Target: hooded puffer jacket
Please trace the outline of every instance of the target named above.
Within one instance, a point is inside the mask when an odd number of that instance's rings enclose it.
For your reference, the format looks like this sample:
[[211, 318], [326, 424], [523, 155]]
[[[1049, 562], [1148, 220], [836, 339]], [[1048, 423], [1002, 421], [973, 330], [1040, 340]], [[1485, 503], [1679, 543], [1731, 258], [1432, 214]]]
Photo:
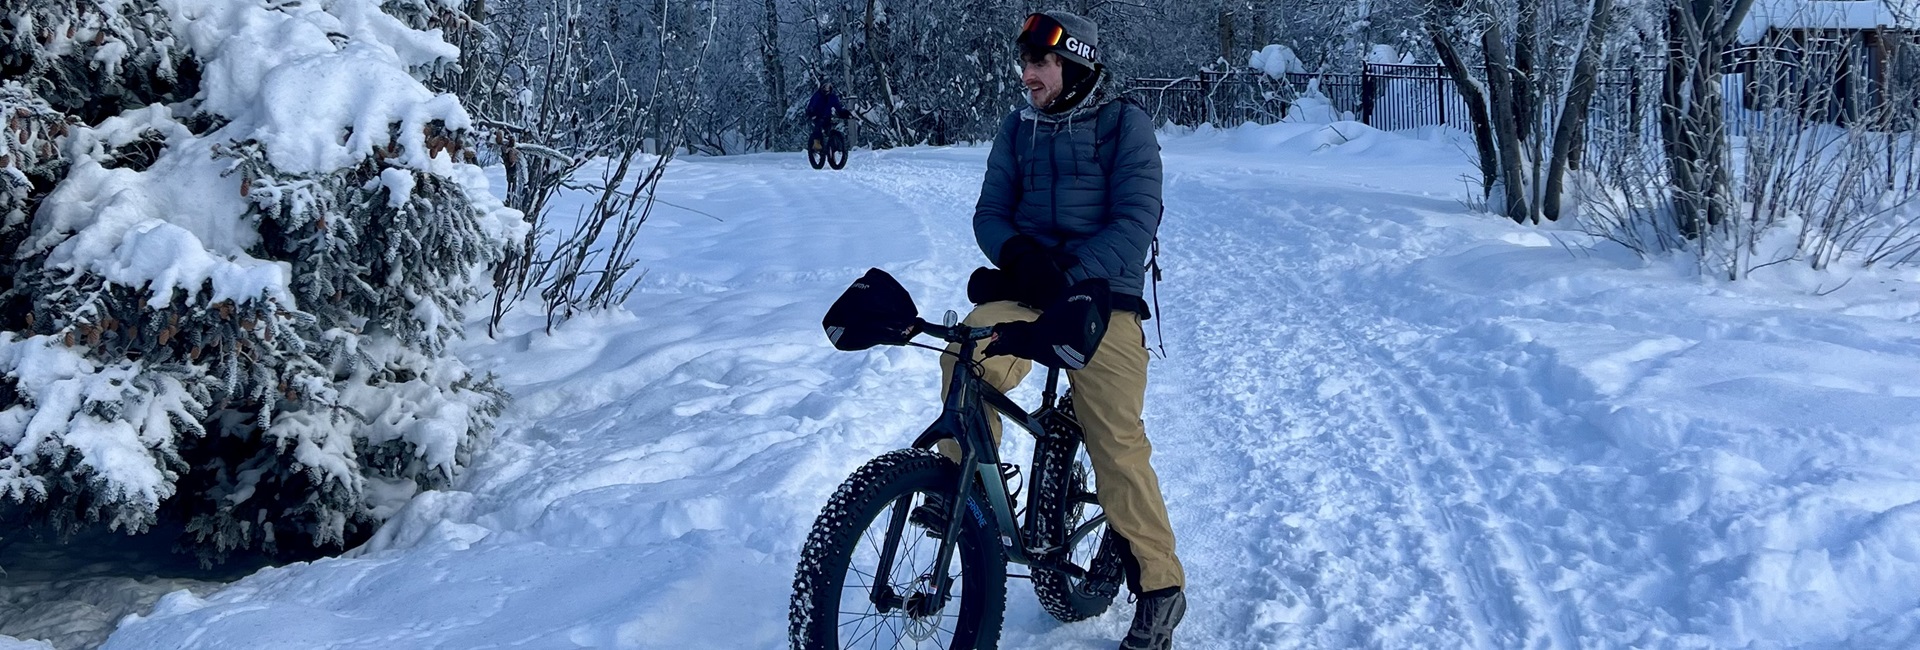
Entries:
[[1131, 102], [1113, 101], [1096, 95], [1094, 100], [1062, 115], [1050, 115], [1028, 108], [1008, 115], [994, 141], [974, 218], [976, 239], [983, 253], [998, 266], [1001, 247], [1016, 234], [1026, 234], [1045, 245], [1074, 255], [1080, 263], [1068, 272], [1070, 282], [1096, 277], [1108, 279], [1116, 299], [1116, 307], [1145, 312], [1143, 296], [1147, 258], [1159, 224], [1162, 208], [1162, 166], [1151, 117]]

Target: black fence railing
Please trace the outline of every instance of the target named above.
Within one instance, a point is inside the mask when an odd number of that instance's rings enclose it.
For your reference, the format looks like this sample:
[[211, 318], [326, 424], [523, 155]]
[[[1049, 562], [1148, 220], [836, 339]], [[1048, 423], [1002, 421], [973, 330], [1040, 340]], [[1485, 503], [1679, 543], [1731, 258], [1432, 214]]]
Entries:
[[[1275, 78], [1256, 72], [1203, 72], [1183, 78], [1138, 78], [1131, 80], [1128, 90], [1162, 121], [1191, 126], [1206, 123], [1229, 126], [1246, 122], [1271, 123], [1284, 120], [1298, 106], [1322, 99], [1344, 117], [1385, 130], [1399, 130], [1443, 124], [1464, 129], [1471, 128], [1467, 105], [1444, 68], [1436, 65], [1368, 64], [1360, 73], [1288, 74]], [[1648, 82], [1657, 94], [1658, 72], [1607, 70], [1600, 75], [1595, 114], [1611, 121], [1627, 120], [1628, 115], [1651, 115], [1650, 107], [1644, 106]]]
[[[1383, 130], [1401, 130], [1440, 125], [1471, 130], [1468, 106], [1445, 69], [1439, 65], [1369, 64], [1360, 73], [1288, 74], [1276, 78], [1257, 72], [1203, 72], [1183, 78], [1135, 78], [1128, 89], [1159, 121], [1190, 126], [1204, 123], [1231, 127], [1248, 122], [1269, 124], [1282, 121], [1304, 107], [1325, 103], [1343, 119], [1358, 121]], [[1589, 112], [1589, 131], [1616, 135], [1629, 132], [1656, 138], [1662, 71], [1657, 68], [1618, 68], [1599, 70]], [[1745, 75], [1732, 70], [1722, 84], [1730, 133], [1738, 136], [1763, 123], [1767, 116], [1747, 106]]]

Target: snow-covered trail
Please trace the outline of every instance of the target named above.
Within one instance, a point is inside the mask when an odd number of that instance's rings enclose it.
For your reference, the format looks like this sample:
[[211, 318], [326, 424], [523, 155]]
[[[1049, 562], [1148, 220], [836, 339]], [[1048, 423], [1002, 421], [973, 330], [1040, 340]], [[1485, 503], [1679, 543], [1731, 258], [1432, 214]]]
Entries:
[[[1224, 177], [1212, 172], [1173, 177], [1168, 249], [1207, 253], [1180, 258], [1177, 278], [1186, 290], [1169, 298], [1167, 310], [1183, 335], [1170, 337], [1177, 351], [1156, 378], [1157, 429], [1165, 472], [1190, 479], [1174, 497], [1187, 551], [1202, 563], [1194, 578], [1196, 598], [1213, 601], [1218, 621], [1191, 631], [1218, 644], [1347, 647], [1405, 643], [1411, 633], [1436, 646], [1498, 647], [1559, 646], [1569, 639], [1556, 604], [1541, 596], [1536, 577], [1514, 568], [1514, 545], [1436, 416], [1448, 398], [1434, 391], [1433, 370], [1399, 357], [1394, 345], [1436, 336], [1431, 327], [1383, 317], [1360, 273], [1408, 256], [1409, 244], [1434, 245], [1430, 238], [1405, 237], [1423, 216], [1459, 212], [1450, 198], [1301, 175], [1281, 163]], [[1208, 315], [1202, 323], [1180, 323], [1181, 314]], [[1452, 181], [1444, 169], [1427, 170], [1431, 180]]]
[[[1349, 125], [1288, 125], [1168, 137], [1161, 318], [1169, 356], [1153, 363], [1146, 418], [1191, 583], [1192, 607], [1179, 637], [1186, 648], [1908, 647], [1920, 639], [1920, 302], [1911, 277], [1862, 274], [1830, 296], [1831, 278], [1790, 276], [1738, 286], [1701, 282], [1605, 245], [1584, 249], [1568, 231], [1515, 226], [1460, 206], [1466, 163], [1455, 142], [1431, 133], [1412, 138]], [[796, 553], [819, 507], [853, 467], [912, 438], [935, 412], [937, 365], [925, 350], [833, 353], [817, 323], [832, 298], [869, 265], [894, 271], [928, 315], [963, 306], [965, 275], [980, 263], [969, 221], [986, 151], [982, 147], [856, 152], [846, 172], [810, 171], [798, 153], [676, 161], [644, 243], [649, 274], [623, 314], [574, 319], [545, 334], [537, 317], [521, 316], [498, 341], [473, 341], [464, 354], [499, 373], [516, 397], [493, 451], [456, 491], [427, 494], [351, 556], [266, 570], [202, 599], [180, 592], [117, 631], [107, 648], [784, 648], [786, 606]], [[1121, 636], [1130, 608], [1070, 626], [1052, 621], [1018, 580], [1012, 583], [1003, 648], [1109, 648]], [[1007, 455], [1024, 459], [1029, 443], [1013, 438]]]

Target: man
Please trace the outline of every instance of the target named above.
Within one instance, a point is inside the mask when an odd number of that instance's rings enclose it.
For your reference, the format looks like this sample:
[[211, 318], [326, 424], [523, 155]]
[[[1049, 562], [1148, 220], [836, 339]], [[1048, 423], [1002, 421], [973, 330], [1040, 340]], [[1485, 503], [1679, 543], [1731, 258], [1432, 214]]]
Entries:
[[815, 131], [823, 134], [831, 130], [830, 120], [835, 117], [844, 117], [847, 112], [842, 106], [840, 99], [834, 90], [832, 83], [828, 82], [821, 85], [813, 94], [808, 101], [805, 113], [812, 123]]
[[[984, 377], [999, 390], [1009, 391], [1029, 372], [1032, 358], [1066, 369], [1095, 473], [1099, 500], [1114, 532], [1122, 536], [1129, 586], [1139, 597], [1131, 629], [1120, 647], [1124, 650], [1166, 649], [1185, 610], [1184, 578], [1142, 419], [1149, 355], [1140, 322], [1151, 315], [1142, 297], [1147, 263], [1160, 220], [1162, 168], [1151, 118], [1135, 104], [1113, 100], [1103, 89], [1107, 74], [1099, 63], [1097, 26], [1087, 19], [1064, 11], [1030, 15], [1018, 38], [1029, 105], [1004, 119], [992, 148], [974, 219], [976, 242], [1000, 271], [976, 278], [969, 290], [979, 304], [965, 320], [971, 326], [1032, 321], [1071, 284], [1094, 278], [1106, 279], [1112, 292], [1112, 319], [1097, 351], [1080, 365], [1048, 357], [1046, 346], [1035, 343], [1031, 326], [1001, 326], [998, 337], [982, 350]], [[951, 377], [953, 358], [943, 355], [943, 370]], [[998, 417], [991, 422], [998, 440]]]

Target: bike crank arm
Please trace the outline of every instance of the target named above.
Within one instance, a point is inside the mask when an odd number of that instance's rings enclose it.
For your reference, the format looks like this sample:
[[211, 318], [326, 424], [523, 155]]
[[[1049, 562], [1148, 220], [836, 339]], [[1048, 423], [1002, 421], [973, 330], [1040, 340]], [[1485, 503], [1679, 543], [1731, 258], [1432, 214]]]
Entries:
[[1083, 523], [1070, 534], [1064, 546], [1066, 548], [1073, 548], [1101, 526], [1107, 525], [1107, 515], [1103, 512]]
[[1034, 572], [1043, 571], [1048, 571], [1065, 575], [1076, 580], [1084, 580], [1088, 574], [1088, 570], [1077, 565], [1066, 559], [1042, 558], [1029, 563], [1030, 570]]
[[1073, 563], [1069, 558], [1069, 551], [1100, 527], [1106, 523], [1106, 515], [1102, 513], [1083, 523], [1070, 534], [1065, 544], [1026, 549], [1027, 556], [1034, 559], [1025, 563], [1035, 571], [1050, 571], [1064, 574], [1077, 580], [1086, 578], [1090, 570]]

